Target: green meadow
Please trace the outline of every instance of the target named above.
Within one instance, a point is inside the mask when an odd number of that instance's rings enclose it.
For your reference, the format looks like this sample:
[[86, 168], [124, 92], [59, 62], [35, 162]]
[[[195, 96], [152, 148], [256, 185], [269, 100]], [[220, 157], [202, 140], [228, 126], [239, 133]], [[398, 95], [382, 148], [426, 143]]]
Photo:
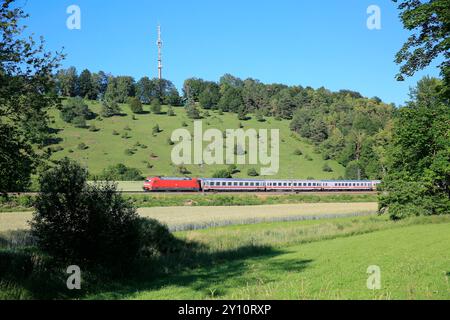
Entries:
[[[450, 299], [450, 220], [446, 217], [422, 218], [396, 223], [381, 217], [363, 217], [359, 218], [345, 218], [321, 222], [313, 221], [248, 225], [187, 232], [177, 234], [183, 238], [198, 241], [208, 246], [210, 254], [216, 257], [215, 262], [202, 264], [190, 270], [182, 270], [161, 277], [149, 282], [122, 286], [120, 290], [87, 296], [87, 298], [166, 299]], [[367, 289], [368, 266], [379, 266], [381, 273], [381, 290]]]
[[[317, 220], [261, 223], [176, 232], [176, 236], [180, 241], [191, 244], [184, 250], [143, 260], [124, 279], [97, 278], [88, 271], [83, 271], [82, 289], [76, 292], [65, 289], [65, 269], [54, 274], [47, 271], [23, 278], [19, 270], [15, 270], [14, 282], [7, 277], [0, 278], [0, 299], [72, 298], [81, 299], [450, 299], [450, 216], [414, 217], [395, 222], [384, 216], [362, 216]], [[13, 233], [3, 232], [0, 236], [0, 256], [19, 264], [24, 262], [31, 249], [2, 248], [2, 244], [13, 238], [16, 245], [27, 241], [26, 233], [20, 232]], [[380, 270], [381, 289], [367, 288], [369, 266], [377, 266]]]
[[[107, 166], [122, 163], [129, 167], [139, 168], [144, 176], [164, 175], [169, 176], [180, 176], [177, 166], [172, 165], [171, 152], [173, 147], [168, 141], [173, 131], [187, 125], [186, 129], [193, 133], [193, 120], [188, 118], [183, 107], [174, 107], [176, 116], [171, 117], [166, 114], [167, 106], [163, 106], [163, 114], [153, 114], [149, 112], [149, 106], [144, 106], [144, 113], [133, 115], [127, 104], [121, 105], [122, 115], [109, 118], [98, 117], [87, 122], [88, 126], [93, 125], [99, 130], [94, 132], [86, 128], [77, 128], [63, 121], [58, 110], [51, 110], [52, 126], [56, 132], [56, 138], [60, 141], [52, 147], [53, 151], [52, 159], [59, 159], [67, 156], [87, 166], [91, 174], [96, 175], [101, 173]], [[345, 168], [333, 160], [323, 160], [321, 154], [316, 153], [313, 146], [292, 132], [289, 128], [289, 120], [276, 120], [268, 116], [265, 122], [259, 122], [253, 118], [247, 121], [240, 121], [235, 114], [227, 113], [221, 115], [217, 112], [209, 110], [209, 115], [202, 118], [203, 132], [210, 128], [216, 128], [222, 131], [226, 129], [238, 129], [241, 123], [245, 129], [280, 129], [280, 166], [278, 174], [273, 178], [302, 178], [331, 179], [344, 176]], [[214, 165], [210, 166], [194, 165], [186, 165], [190, 176], [212, 176], [217, 170], [226, 168], [226, 165]], [[247, 177], [247, 170], [251, 168], [260, 169], [259, 165], [239, 165], [240, 172], [235, 177]], [[87, 101], [88, 105], [93, 112], [99, 114], [101, 106], [99, 102], [93, 101]], [[326, 163], [332, 168], [333, 172], [324, 172], [323, 167]], [[153, 128], [157, 124], [162, 132], [153, 135]], [[78, 146], [83, 143], [88, 147], [82, 151]], [[302, 155], [293, 154], [298, 149], [302, 151]], [[204, 143], [205, 149], [208, 143]]]

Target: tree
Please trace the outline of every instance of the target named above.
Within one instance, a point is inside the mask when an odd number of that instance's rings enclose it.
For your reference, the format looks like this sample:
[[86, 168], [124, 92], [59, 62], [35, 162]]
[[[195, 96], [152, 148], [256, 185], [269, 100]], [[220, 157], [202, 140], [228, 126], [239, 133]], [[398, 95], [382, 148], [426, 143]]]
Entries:
[[156, 89], [155, 87], [155, 83], [152, 81], [147, 77], [143, 77], [137, 82], [136, 87], [136, 96], [142, 103], [149, 104], [155, 96]]
[[105, 73], [105, 72], [101, 71], [97, 73], [93, 73], [91, 78], [93, 90], [91, 99], [103, 99], [105, 95], [107, 89], [109, 76]]
[[392, 219], [397, 219], [413, 215], [425, 215], [450, 213], [450, 106], [442, 95], [441, 90], [442, 82], [436, 79], [426, 77], [419, 81], [416, 89], [411, 91], [411, 99], [406, 106], [399, 110], [394, 126], [391, 145], [387, 148], [388, 158], [387, 173], [383, 181], [382, 187], [383, 191], [380, 195], [380, 212], [388, 211]]
[[140, 249], [140, 227], [138, 214], [132, 203], [124, 199], [121, 194], [117, 192], [116, 185], [111, 183], [87, 184], [88, 172], [78, 164], [65, 158], [57, 164], [57, 166], [45, 172], [40, 178], [40, 192], [35, 202], [35, 210], [31, 224], [33, 236], [37, 239], [37, 244], [40, 249], [61, 261], [68, 262], [86, 263], [90, 265], [117, 266], [127, 265], [135, 259]]
[[100, 177], [102, 179], [112, 181], [139, 181], [143, 180], [142, 173], [141, 171], [135, 168], [130, 168], [122, 164], [113, 165], [108, 167], [104, 169]]
[[132, 97], [128, 99], [128, 104], [130, 108], [133, 113], [138, 114], [143, 112], [143, 109], [141, 101], [137, 98], [136, 97]]
[[121, 110], [119, 106], [115, 101], [111, 101], [103, 100], [102, 103], [101, 115], [106, 118], [121, 114]]
[[13, 0], [3, 0], [0, 9], [0, 139], [0, 193], [15, 191], [23, 191], [28, 187], [31, 174], [39, 163], [43, 155], [40, 151], [49, 137], [47, 109], [59, 106], [55, 80], [52, 74], [58, 67], [63, 56], [59, 54], [54, 55], [45, 51], [43, 40], [37, 43], [30, 37], [23, 35], [24, 27], [21, 22], [29, 16], [20, 8], [13, 7]]
[[134, 78], [127, 76], [120, 76], [118, 77], [110, 77], [108, 81], [108, 86], [105, 95], [105, 99], [110, 101], [114, 101], [118, 103], [125, 103], [129, 97], [135, 96], [135, 91]]
[[198, 100], [202, 108], [207, 109], [216, 109], [218, 103], [220, 99], [220, 89], [218, 85], [216, 83], [212, 82], [207, 82], [209, 83], [206, 83], [205, 87], [198, 97]]
[[243, 106], [243, 102], [240, 89], [238, 88], [233, 87], [226, 83], [221, 85], [220, 94], [221, 92], [221, 97], [218, 104], [219, 109], [223, 111], [237, 112]]
[[191, 119], [200, 119], [201, 117], [199, 110], [196, 107], [194, 102], [190, 100], [189, 100], [185, 108], [186, 108], [186, 110], [187, 116]]
[[152, 113], [157, 114], [161, 114], [161, 105], [159, 100], [160, 99], [154, 98], [151, 103], [150, 109]]
[[442, 55], [445, 60], [439, 65], [448, 86], [450, 83], [450, 39], [450, 16], [449, 14], [450, 0], [430, 0], [426, 1], [410, 0], [393, 0], [399, 3], [398, 7], [401, 12], [400, 17], [405, 29], [415, 32], [408, 39], [396, 56], [396, 63], [401, 64], [400, 68], [400, 72], [397, 76], [398, 80], [403, 80], [404, 76], [412, 76], [418, 71], [426, 67], [435, 59]]
[[67, 69], [59, 70], [56, 75], [56, 80], [58, 88], [59, 94], [63, 96], [70, 97], [74, 97], [78, 95], [78, 78], [77, 71], [75, 67], [71, 67]]
[[[74, 98], [70, 98], [65, 102], [61, 108], [60, 113], [61, 117], [65, 122], [70, 123], [74, 123], [74, 118], [80, 118], [84, 120], [84, 125], [86, 124], [86, 120], [91, 120], [94, 116], [93, 112], [89, 108], [82, 98], [78, 97]], [[79, 123], [79, 119], [77, 122]]]
[[205, 87], [206, 84], [204, 80], [196, 78], [189, 78], [191, 79], [187, 79], [184, 81], [183, 88], [184, 98], [193, 100], [194, 102], [198, 102], [199, 97], [202, 92], [204, 91]]
[[91, 100], [96, 99], [96, 93], [95, 93], [93, 85], [91, 72], [89, 70], [85, 69], [86, 70], [83, 70], [78, 79], [78, 93], [82, 98], [91, 99]]

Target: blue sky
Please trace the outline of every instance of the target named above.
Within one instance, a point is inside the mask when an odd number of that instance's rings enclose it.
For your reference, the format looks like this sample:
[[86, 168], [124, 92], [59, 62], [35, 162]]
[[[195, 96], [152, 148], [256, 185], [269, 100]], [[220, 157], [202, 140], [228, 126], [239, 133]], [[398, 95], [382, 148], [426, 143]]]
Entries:
[[[408, 36], [399, 20], [396, 4], [389, 0], [314, 0], [309, 1], [297, 0], [229, 0], [225, 1], [199, 0], [176, 1], [172, 0], [131, 0], [127, 1], [111, 0], [18, 0], [31, 16], [27, 23], [31, 32], [45, 37], [48, 49], [55, 50], [65, 47], [64, 52], [68, 54], [63, 66], [75, 66], [80, 71], [85, 68], [95, 71], [103, 70], [118, 75], [130, 75], [138, 79], [143, 76], [155, 77], [157, 73], [156, 27], [159, 22], [162, 27], [164, 46], [163, 53], [164, 77], [172, 81], [180, 89], [185, 78], [194, 77], [217, 81], [222, 74], [229, 73], [244, 78], [251, 77], [266, 83], [284, 83], [290, 85], [310, 86], [316, 88], [323, 86], [332, 90], [348, 89], [358, 91], [367, 97], [377, 96], [389, 103], [403, 104], [408, 98], [409, 87], [414, 85], [423, 75], [439, 75], [436, 63], [414, 77], [400, 83], [394, 79], [399, 67], [393, 62], [396, 53]], [[369, 30], [366, 26], [368, 5], [377, 4], [381, 9], [382, 30]], [[81, 8], [81, 30], [70, 30], [66, 27], [67, 7], [74, 4]]]

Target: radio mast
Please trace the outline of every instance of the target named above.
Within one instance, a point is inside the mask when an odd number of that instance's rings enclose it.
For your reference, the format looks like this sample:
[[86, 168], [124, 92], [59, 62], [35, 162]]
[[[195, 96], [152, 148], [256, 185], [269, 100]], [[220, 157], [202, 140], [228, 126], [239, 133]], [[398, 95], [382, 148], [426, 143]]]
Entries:
[[159, 24], [157, 29], [158, 33], [158, 38], [157, 42], [158, 50], [158, 77], [160, 81], [162, 78], [162, 67], [163, 69], [162, 62], [162, 49], [163, 43], [161, 39], [161, 28]]

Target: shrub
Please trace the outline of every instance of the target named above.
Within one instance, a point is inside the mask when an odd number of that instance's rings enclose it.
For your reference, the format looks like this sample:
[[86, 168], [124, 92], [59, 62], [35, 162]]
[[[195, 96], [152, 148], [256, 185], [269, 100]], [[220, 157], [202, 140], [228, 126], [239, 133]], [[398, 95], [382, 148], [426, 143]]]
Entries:
[[126, 131], [131, 131], [131, 129], [127, 124], [124, 129]]
[[135, 150], [133, 149], [125, 149], [124, 154], [128, 156], [131, 156], [135, 154]]
[[255, 168], [250, 168], [249, 170], [248, 168], [247, 175], [250, 176], [259, 176], [259, 174]]
[[192, 173], [183, 165], [179, 165], [178, 167], [177, 165], [177, 169], [178, 173], [185, 175]]
[[176, 115], [172, 107], [169, 107], [167, 113], [168, 116], [176, 116]]
[[157, 123], [152, 129], [153, 136], [154, 135], [155, 135], [161, 132], [162, 131]]
[[139, 181], [143, 180], [142, 173], [139, 169], [133, 168], [128, 167], [123, 164], [119, 164], [110, 166], [103, 170], [102, 175], [101, 173], [100, 178], [105, 180], [122, 181]]
[[169, 230], [167, 226], [162, 224], [158, 221], [154, 219], [144, 218], [139, 218], [140, 226], [140, 240], [141, 244], [140, 251], [140, 256], [146, 258], [153, 256], [156, 254], [165, 254], [177, 251], [180, 249], [180, 241], [177, 240]]
[[300, 156], [304, 153], [299, 149], [297, 149], [294, 151], [294, 155], [296, 155]]
[[94, 113], [89, 109], [87, 105], [82, 98], [76, 97], [78, 98], [69, 98], [66, 103], [62, 107], [60, 113], [61, 117], [65, 122], [75, 124], [74, 121], [77, 118], [81, 118], [85, 120], [85, 121], [94, 118]]
[[225, 169], [223, 169], [215, 172], [212, 177], [215, 178], [232, 178], [232, 176], [229, 170]]
[[133, 113], [138, 114], [143, 112], [143, 109], [141, 101], [138, 98], [134, 97], [130, 97], [128, 101], [128, 105]]
[[95, 125], [91, 125], [89, 128], [89, 131], [94, 132], [98, 132], [99, 130]]
[[186, 110], [187, 116], [191, 119], [201, 119], [201, 116], [199, 111], [196, 107], [194, 103], [188, 103], [186, 106]]
[[323, 168], [321, 169], [325, 172], [333, 172], [333, 170], [328, 164], [324, 164]]
[[86, 123], [86, 119], [82, 116], [75, 116], [77, 117], [73, 118], [71, 122], [75, 127], [80, 128], [85, 128], [87, 127]]
[[174, 145], [175, 144], [170, 137], [169, 139], [168, 137], [167, 142], [169, 145]]
[[181, 125], [183, 126], [181, 127], [188, 127], [188, 125], [184, 120]]
[[84, 150], [88, 149], [88, 147], [85, 143], [82, 143], [78, 144], [77, 148], [80, 150]]
[[119, 135], [119, 134], [120, 133], [115, 130], [113, 130], [112, 134], [116, 136]]
[[117, 115], [121, 114], [121, 110], [117, 102], [113, 101], [109, 101], [103, 100], [102, 103], [101, 115], [104, 117], [111, 117]]
[[140, 227], [138, 214], [132, 204], [116, 192], [116, 185], [109, 183], [87, 184], [88, 171], [78, 164], [66, 158], [59, 162], [57, 166], [43, 173], [39, 180], [40, 184], [40, 192], [35, 201], [35, 211], [31, 224], [32, 235], [36, 238], [39, 249], [59, 260], [74, 264], [104, 265], [110, 268], [116, 266], [120, 268], [128, 265], [135, 259], [140, 248]]
[[312, 157], [308, 154], [304, 154], [306, 155], [304, 156], [307, 161], [313, 161]]
[[159, 99], [153, 99], [151, 103], [150, 109], [152, 113], [157, 114], [161, 114], [161, 105]]
[[240, 171], [235, 164], [232, 164], [228, 166], [228, 170], [230, 173], [232, 175], [240, 172]]

